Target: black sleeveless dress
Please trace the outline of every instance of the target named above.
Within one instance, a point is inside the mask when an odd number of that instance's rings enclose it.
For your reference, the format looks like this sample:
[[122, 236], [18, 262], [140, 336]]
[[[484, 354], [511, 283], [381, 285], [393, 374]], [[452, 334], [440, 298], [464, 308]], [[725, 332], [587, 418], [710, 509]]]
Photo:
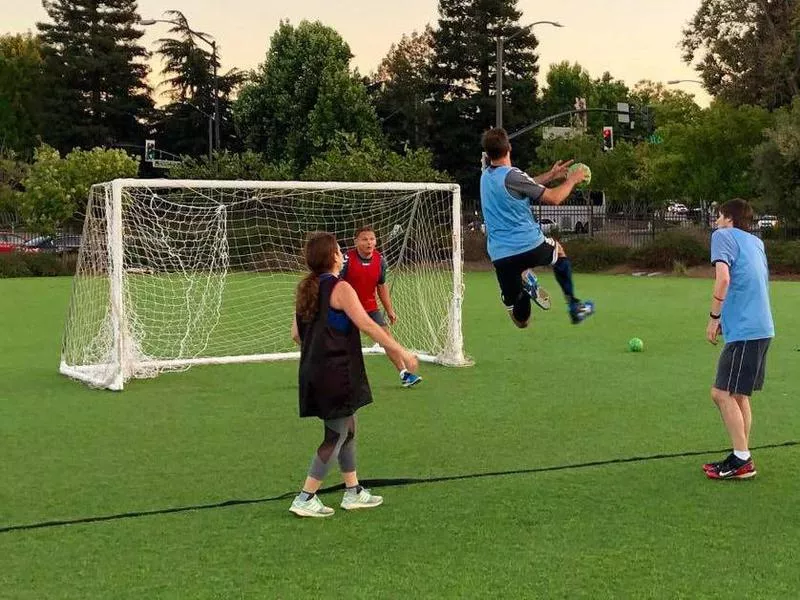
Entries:
[[[364, 364], [359, 330], [344, 314], [330, 307], [331, 293], [340, 280], [332, 275], [324, 275], [320, 277], [319, 308], [312, 322], [304, 322], [296, 315], [301, 342], [301, 355], [299, 369], [299, 417], [318, 417], [322, 419], [335, 419], [353, 415], [357, 410], [373, 401]], [[337, 317], [337, 328], [331, 324], [331, 314]]]

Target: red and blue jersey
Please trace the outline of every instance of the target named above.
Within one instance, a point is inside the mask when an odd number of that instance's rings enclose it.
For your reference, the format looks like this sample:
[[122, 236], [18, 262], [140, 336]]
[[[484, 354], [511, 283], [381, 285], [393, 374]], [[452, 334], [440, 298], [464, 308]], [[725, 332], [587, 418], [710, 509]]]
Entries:
[[372, 257], [366, 258], [361, 256], [356, 249], [351, 249], [345, 255], [345, 260], [339, 277], [349, 283], [354, 289], [362, 305], [366, 312], [373, 312], [378, 310], [378, 305], [375, 293], [377, 286], [385, 283], [387, 265], [385, 260], [377, 250], [373, 251]]

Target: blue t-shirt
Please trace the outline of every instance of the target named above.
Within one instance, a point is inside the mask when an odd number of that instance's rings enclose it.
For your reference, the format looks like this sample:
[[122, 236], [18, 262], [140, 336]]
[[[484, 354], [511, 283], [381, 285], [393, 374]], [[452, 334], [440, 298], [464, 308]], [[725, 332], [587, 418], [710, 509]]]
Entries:
[[531, 196], [515, 196], [507, 186], [507, 178], [527, 178], [530, 182], [531, 189], [539, 191], [539, 196], [545, 190], [517, 168], [506, 166], [494, 166], [486, 169], [481, 176], [480, 187], [481, 207], [486, 227], [488, 253], [492, 261], [529, 251], [544, 242], [544, 235], [538, 222], [534, 219], [530, 203]]
[[714, 231], [711, 240], [711, 263], [725, 262], [730, 268], [730, 285], [722, 307], [721, 320], [722, 330], [726, 343], [740, 341], [770, 338], [774, 337], [774, 327], [769, 298], [769, 278], [768, 265], [763, 242], [754, 235], [737, 228], [725, 228]]

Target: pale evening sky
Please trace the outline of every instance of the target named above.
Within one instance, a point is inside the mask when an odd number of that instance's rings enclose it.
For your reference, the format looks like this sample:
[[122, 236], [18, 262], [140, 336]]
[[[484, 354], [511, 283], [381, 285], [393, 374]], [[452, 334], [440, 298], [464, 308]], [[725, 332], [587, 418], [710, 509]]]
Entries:
[[[567, 60], [580, 62], [594, 78], [607, 70], [630, 85], [642, 79], [665, 81], [673, 79], [698, 79], [696, 72], [682, 62], [679, 45], [682, 30], [699, 6], [701, 0], [566, 0], [550, 3], [533, 0], [518, 0], [522, 24], [540, 20], [554, 20], [566, 26], [560, 29], [541, 24], [534, 29], [539, 41], [540, 82], [551, 63]], [[336, 29], [350, 46], [354, 58], [351, 64], [364, 74], [374, 71], [392, 43], [398, 41], [403, 34], [422, 29], [428, 23], [436, 25], [438, 0], [364, 1], [358, 0], [139, 0], [141, 18], [160, 18], [167, 9], [180, 10], [186, 15], [191, 27], [215, 36], [220, 46], [224, 69], [235, 66], [245, 70], [257, 67], [264, 59], [270, 37], [283, 18], [296, 25], [303, 19], [318, 20]], [[1, 33], [34, 30], [36, 22], [47, 17], [40, 0], [0, 0]], [[153, 40], [166, 35], [167, 25], [159, 24], [149, 28], [142, 42], [150, 51], [154, 50]], [[697, 83], [683, 83], [676, 87], [696, 95], [697, 102], [705, 106], [710, 100]]]

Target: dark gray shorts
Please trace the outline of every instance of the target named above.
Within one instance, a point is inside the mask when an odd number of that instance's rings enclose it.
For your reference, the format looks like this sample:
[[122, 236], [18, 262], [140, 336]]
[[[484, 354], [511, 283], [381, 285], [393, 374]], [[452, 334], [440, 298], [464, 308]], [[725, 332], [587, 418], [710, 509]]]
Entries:
[[770, 338], [733, 342], [725, 344], [719, 359], [714, 387], [732, 394], [751, 396], [753, 391], [762, 390], [764, 382], [766, 365], [766, 356], [771, 342]]
[[385, 318], [383, 312], [379, 310], [375, 310], [377, 311], [372, 311], [368, 313], [368, 314], [373, 321], [382, 327], [386, 327], [387, 323]]

